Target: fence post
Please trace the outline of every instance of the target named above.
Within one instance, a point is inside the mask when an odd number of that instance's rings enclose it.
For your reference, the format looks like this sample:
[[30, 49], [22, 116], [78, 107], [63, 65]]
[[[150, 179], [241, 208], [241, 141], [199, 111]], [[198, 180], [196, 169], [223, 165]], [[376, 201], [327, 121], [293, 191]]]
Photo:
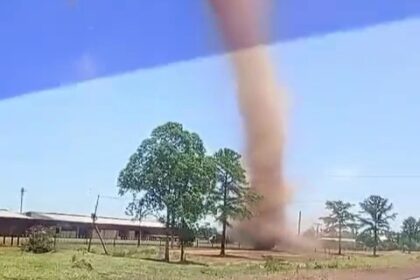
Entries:
[[14, 244], [14, 236], [11, 236], [11, 246], [15, 245]]

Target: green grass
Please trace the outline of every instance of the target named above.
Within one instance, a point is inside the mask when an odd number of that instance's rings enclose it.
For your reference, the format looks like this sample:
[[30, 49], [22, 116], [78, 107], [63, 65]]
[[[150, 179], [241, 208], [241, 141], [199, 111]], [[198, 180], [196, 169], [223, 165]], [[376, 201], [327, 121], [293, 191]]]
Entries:
[[364, 255], [352, 255], [341, 257], [320, 255], [308, 256], [291, 256], [278, 254], [261, 258], [250, 258], [240, 255], [242, 251], [230, 251], [236, 256], [223, 259], [215, 257], [217, 254], [217, 250], [209, 251], [212, 256], [200, 254], [194, 254], [194, 250], [187, 250], [188, 264], [180, 264], [175, 262], [179, 256], [178, 251], [171, 252], [174, 263], [169, 264], [158, 261], [159, 253], [159, 247], [143, 247], [139, 249], [130, 247], [110, 248], [110, 256], [103, 255], [100, 247], [94, 246], [94, 253], [88, 253], [82, 249], [65, 249], [50, 253], [38, 255], [22, 252], [16, 248], [0, 248], [0, 279], [9, 280], [13, 279], [17, 280], [84, 279], [88, 280], [107, 279], [111, 280], [150, 279], [265, 279], [292, 279], [299, 278], [288, 278], [292, 275], [318, 270], [357, 269], [371, 269], [383, 267], [397, 267], [419, 262], [419, 255], [415, 254], [388, 253], [376, 258]]

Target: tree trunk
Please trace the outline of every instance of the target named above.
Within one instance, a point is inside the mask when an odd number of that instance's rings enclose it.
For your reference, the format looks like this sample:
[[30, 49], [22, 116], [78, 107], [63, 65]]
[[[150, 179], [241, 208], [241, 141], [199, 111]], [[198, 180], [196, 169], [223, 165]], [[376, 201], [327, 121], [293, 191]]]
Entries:
[[143, 219], [139, 218], [139, 229], [137, 243], [137, 247], [139, 248], [141, 244], [141, 220]]
[[339, 237], [338, 244], [338, 255], [341, 255], [342, 253], [342, 228], [340, 224], [339, 226], [339, 230], [338, 235], [339, 233], [338, 239]]
[[184, 254], [185, 236], [186, 228], [185, 220], [183, 219], [181, 219], [181, 231], [179, 235], [178, 235], [181, 252], [180, 257], [180, 262], [183, 262], [184, 260]]
[[227, 206], [227, 188], [226, 181], [223, 185], [224, 189], [222, 190], [224, 191], [223, 196], [223, 209], [224, 213], [222, 213], [223, 217], [223, 225], [221, 241], [221, 249], [220, 256], [225, 256], [226, 237], [227, 218], [227, 214], [226, 212]]
[[184, 241], [182, 240], [180, 240], [181, 253], [180, 258], [180, 262], [183, 262], [184, 260]]
[[139, 248], [141, 244], [141, 229], [139, 229], [138, 237], [137, 244], [138, 249]]
[[225, 256], [225, 252], [226, 238], [226, 226], [227, 224], [225, 219], [223, 222], [223, 226], [221, 240], [221, 249], [220, 256]]
[[412, 240], [410, 235], [409, 237], [408, 252], [410, 254], [411, 254]]
[[174, 228], [175, 226], [174, 215], [172, 215], [171, 228], [171, 249], [173, 249], [174, 245]]
[[377, 256], [376, 252], [377, 250], [378, 238], [378, 234], [376, 229], [374, 229], [374, 243], [373, 252], [373, 256], [377, 257], [375, 256]]
[[167, 210], [166, 228], [166, 232], [165, 247], [165, 261], [168, 262], [170, 261], [169, 252], [169, 237], [170, 219], [169, 210]]

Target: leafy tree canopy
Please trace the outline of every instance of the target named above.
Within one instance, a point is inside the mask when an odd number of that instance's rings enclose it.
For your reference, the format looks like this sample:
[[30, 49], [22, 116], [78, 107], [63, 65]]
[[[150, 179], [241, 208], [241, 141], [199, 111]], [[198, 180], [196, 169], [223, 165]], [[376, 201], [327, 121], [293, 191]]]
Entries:
[[381, 197], [377, 195], [372, 195], [359, 204], [362, 211], [361, 216], [359, 216], [362, 232], [363, 233], [367, 232], [373, 234], [373, 254], [376, 255], [376, 249], [378, 245], [379, 241], [379, 235], [384, 234], [390, 230], [389, 220], [394, 220], [397, 214], [392, 212], [393, 208], [393, 204], [389, 202], [389, 200]]
[[206, 156], [204, 145], [198, 134], [186, 131], [180, 123], [169, 122], [152, 130], [151, 136], [143, 141], [135, 153], [131, 156], [127, 165], [120, 173], [118, 180], [119, 191], [121, 195], [130, 192], [136, 194], [141, 193], [144, 202], [144, 206], [159, 215], [165, 210], [167, 214], [162, 217], [166, 224], [167, 228], [173, 223], [188, 228], [192, 227], [207, 211], [208, 195], [213, 191], [215, 183], [215, 166], [211, 157]]

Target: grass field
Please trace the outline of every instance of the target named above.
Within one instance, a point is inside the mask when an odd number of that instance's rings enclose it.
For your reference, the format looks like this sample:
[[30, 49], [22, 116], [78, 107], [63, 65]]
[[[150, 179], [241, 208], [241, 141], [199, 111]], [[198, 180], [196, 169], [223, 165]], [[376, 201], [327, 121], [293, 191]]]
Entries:
[[139, 249], [131, 247], [110, 248], [111, 252], [110, 256], [103, 255], [99, 247], [94, 247], [93, 253], [88, 253], [83, 249], [62, 249], [56, 252], [39, 255], [21, 252], [18, 248], [12, 248], [0, 247], [0, 279], [31, 280], [43, 279], [47, 280], [58, 279], [119, 279], [123, 280], [134, 279], [290, 279], [329, 279], [325, 276], [331, 271], [357, 269], [355, 270], [372, 270], [380, 268], [409, 266], [420, 262], [420, 254], [404, 254], [397, 252], [386, 253], [379, 257], [374, 258], [367, 255], [351, 253], [341, 257], [322, 254], [303, 255], [278, 252], [269, 252], [238, 250], [228, 250], [229, 257], [219, 259], [217, 249], [188, 249], [187, 254], [187, 263], [183, 264], [176, 263], [179, 257], [178, 251], [171, 251], [173, 263], [167, 264], [158, 260], [162, 253], [158, 247], [143, 247]]

